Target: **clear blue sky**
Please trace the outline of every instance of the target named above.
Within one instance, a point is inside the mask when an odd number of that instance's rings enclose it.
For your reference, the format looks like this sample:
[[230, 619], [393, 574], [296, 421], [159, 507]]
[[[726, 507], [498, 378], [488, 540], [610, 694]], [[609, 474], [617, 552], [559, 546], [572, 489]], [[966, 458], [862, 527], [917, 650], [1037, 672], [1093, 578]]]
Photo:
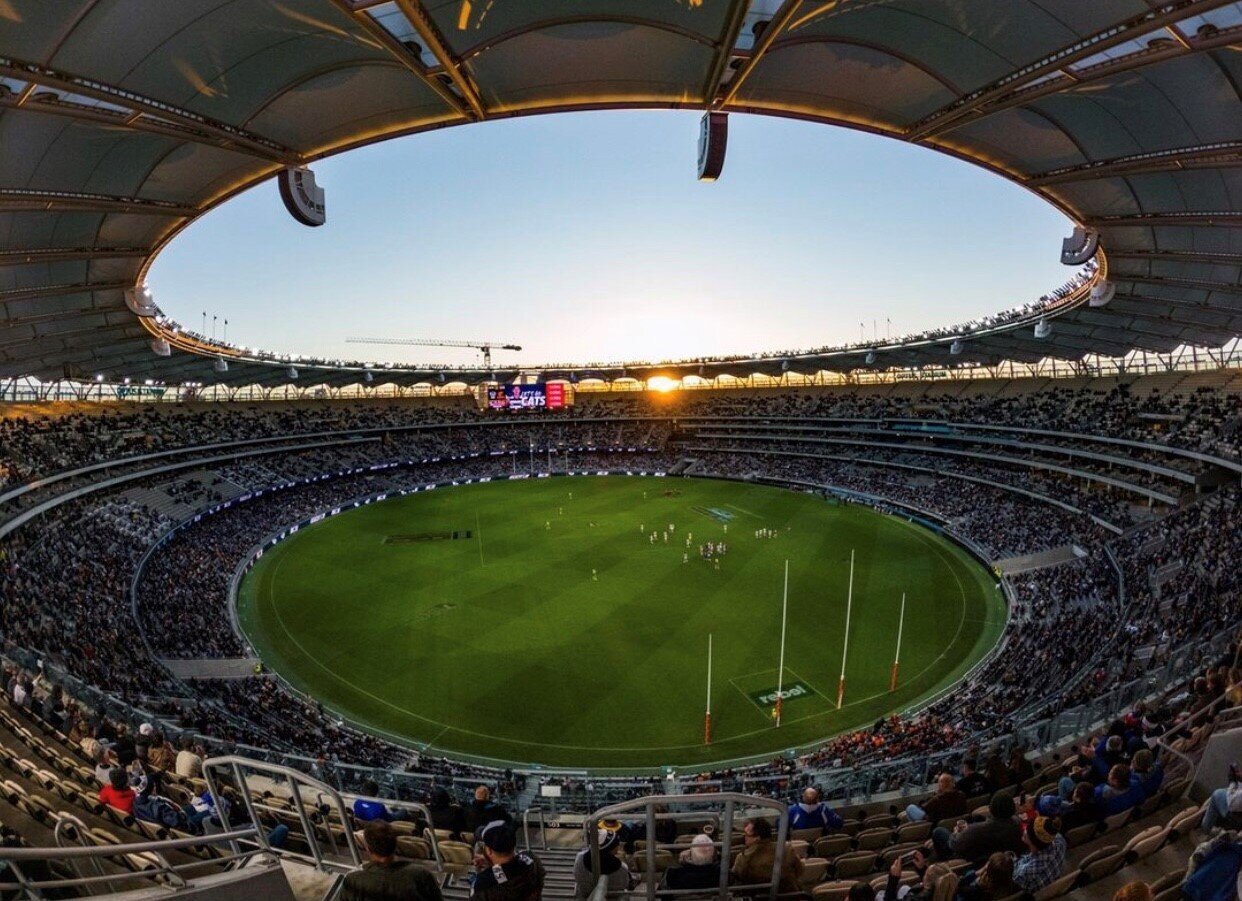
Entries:
[[1042, 200], [983, 170], [927, 150], [848, 130], [773, 118], [733, 115], [724, 175], [713, 185], [694, 180], [698, 113], [631, 111], [549, 115], [448, 129], [391, 141], [315, 164], [318, 182], [327, 189], [328, 224], [315, 230], [298, 225], [284, 212], [274, 183], [266, 183], [214, 211], [177, 238], [154, 265], [149, 281], [160, 307], [187, 326], [200, 327], [202, 310], [229, 320], [229, 340], [280, 352], [445, 363], [473, 363], [474, 352], [424, 348], [363, 348], [344, 344], [347, 335], [500, 340], [524, 345], [524, 352], [496, 357], [514, 363], [651, 359], [809, 347], [859, 338], [859, 323], [891, 319], [894, 335], [959, 321], [1031, 300], [1073, 274], [1056, 259], [1069, 222]]

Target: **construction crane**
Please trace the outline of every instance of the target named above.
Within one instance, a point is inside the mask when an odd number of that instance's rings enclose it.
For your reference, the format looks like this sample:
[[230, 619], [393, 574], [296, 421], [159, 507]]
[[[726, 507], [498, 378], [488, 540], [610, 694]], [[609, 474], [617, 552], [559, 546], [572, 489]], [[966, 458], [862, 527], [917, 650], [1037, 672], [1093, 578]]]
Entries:
[[491, 350], [521, 351], [522, 347], [515, 344], [504, 343], [497, 341], [464, 341], [420, 339], [376, 338], [348, 337], [345, 343], [378, 345], [470, 348], [482, 351], [485, 369], [492, 369]]

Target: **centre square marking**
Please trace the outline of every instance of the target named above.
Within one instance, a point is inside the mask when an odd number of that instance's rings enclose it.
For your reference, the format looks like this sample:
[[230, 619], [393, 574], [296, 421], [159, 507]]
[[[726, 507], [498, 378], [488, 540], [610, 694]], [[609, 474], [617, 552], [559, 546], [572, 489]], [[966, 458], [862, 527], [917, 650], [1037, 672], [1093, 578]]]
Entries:
[[778, 691], [777, 687], [773, 686], [765, 690], [750, 693], [749, 698], [756, 704], [762, 707], [768, 707], [774, 705], [779, 697], [783, 697], [786, 703], [800, 699], [807, 699], [817, 696], [824, 697], [808, 685], [799, 681], [795, 681]]

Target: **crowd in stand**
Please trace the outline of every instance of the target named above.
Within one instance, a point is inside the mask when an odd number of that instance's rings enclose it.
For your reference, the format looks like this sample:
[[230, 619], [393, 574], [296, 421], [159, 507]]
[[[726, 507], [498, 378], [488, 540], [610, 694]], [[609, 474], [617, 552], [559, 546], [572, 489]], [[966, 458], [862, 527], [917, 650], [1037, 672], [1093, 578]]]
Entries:
[[[337, 761], [384, 767], [404, 764], [426, 774], [460, 776], [459, 764], [424, 758], [341, 725], [315, 705], [283, 691], [270, 679], [180, 684], [151, 657], [243, 656], [247, 649], [227, 626], [227, 582], [250, 548], [279, 526], [360, 496], [397, 491], [436, 480], [501, 474], [548, 463], [536, 455], [556, 447], [554, 467], [668, 469], [683, 455], [667, 423], [578, 423], [556, 419], [541, 426], [538, 452], [527, 424], [497, 418], [495, 426], [400, 433], [381, 441], [300, 450], [168, 479], [159, 490], [176, 503], [205, 505], [277, 485], [286, 487], [232, 506], [174, 537], [152, 557], [139, 584], [136, 623], [128, 591], [139, 561], [153, 541], [174, 524], [165, 513], [121, 493], [71, 500], [10, 535], [0, 553], [0, 626], [5, 642], [46, 656], [79, 679], [144, 706], [180, 729], [226, 741], [305, 754], [330, 768]], [[1009, 491], [953, 477], [968, 474], [1059, 498], [1123, 526], [1132, 522], [1119, 500], [1049, 476], [1011, 472], [976, 461], [933, 459], [914, 450], [835, 460], [774, 456], [771, 445], [698, 453], [695, 472], [830, 484], [930, 511], [998, 559], [1074, 542], [1088, 553], [1084, 559], [1015, 578], [1014, 626], [1001, 650], [951, 696], [914, 716], [890, 718], [837, 739], [799, 759], [704, 775], [704, 791], [737, 786], [777, 795], [800, 773], [942, 750], [973, 739], [1005, 735], [1021, 718], [1072, 706], [1136, 677], [1174, 646], [1217, 633], [1237, 621], [1242, 577], [1223, 562], [1242, 558], [1238, 489], [1227, 489], [1118, 539], [1080, 516]], [[1228, 438], [1240, 412], [1237, 396], [1133, 398], [1123, 393], [1052, 392], [1008, 398], [911, 402], [849, 395], [788, 395], [751, 399], [718, 396], [687, 399], [678, 412], [689, 414], [812, 416], [935, 416], [1109, 434], [1237, 455]], [[129, 454], [217, 441], [398, 425], [444, 423], [477, 418], [471, 408], [376, 405], [351, 408], [305, 407], [66, 416], [59, 420], [0, 420], [1, 454], [16, 479]], [[577, 419], [607, 411], [615, 418], [643, 413], [645, 401], [629, 399], [574, 413]], [[1144, 412], [1172, 417], [1158, 433], [1134, 422]], [[649, 448], [647, 452], [619, 455], [590, 451], [594, 447]], [[934, 470], [929, 472], [875, 466], [881, 459]], [[1124, 582], [1102, 550], [1112, 545]], [[620, 786], [619, 796], [642, 789]]]

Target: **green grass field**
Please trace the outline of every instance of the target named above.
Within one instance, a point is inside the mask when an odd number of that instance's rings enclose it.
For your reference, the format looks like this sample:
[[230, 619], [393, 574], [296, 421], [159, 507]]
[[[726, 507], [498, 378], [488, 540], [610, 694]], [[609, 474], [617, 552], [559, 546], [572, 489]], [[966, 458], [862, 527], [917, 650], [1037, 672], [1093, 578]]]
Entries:
[[[1004, 601], [989, 571], [945, 538], [901, 519], [783, 489], [717, 480], [612, 476], [503, 481], [441, 489], [362, 507], [303, 530], [268, 552], [242, 583], [238, 601], [240, 623], [267, 666], [354, 722], [444, 753], [526, 763], [607, 768], [701, 765], [802, 746], [909, 706], [955, 680], [996, 643], [1005, 621]], [[785, 687], [799, 693], [785, 701], [782, 727], [772, 727], [770, 696], [776, 685], [784, 560], [790, 571]], [[844, 707], [836, 710], [851, 548], [857, 553]], [[713, 744], [703, 745], [708, 633], [714, 635]], [[899, 690], [888, 692], [902, 592], [908, 593]], [[729, 545], [718, 569], [698, 555], [698, 545], [709, 540]], [[676, 526], [667, 543], [647, 533]], [[777, 530], [777, 537], [755, 538], [760, 528]]]

